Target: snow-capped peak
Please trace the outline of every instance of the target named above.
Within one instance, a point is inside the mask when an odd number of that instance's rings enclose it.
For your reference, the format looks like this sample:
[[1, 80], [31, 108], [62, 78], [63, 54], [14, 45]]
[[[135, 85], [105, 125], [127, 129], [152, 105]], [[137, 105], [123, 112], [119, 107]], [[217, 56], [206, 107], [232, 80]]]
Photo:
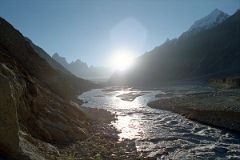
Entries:
[[218, 9], [216, 9], [213, 11], [208, 15], [194, 22], [194, 24], [192, 25], [188, 31], [198, 31], [208, 29], [213, 27], [221, 23], [229, 17], [229, 15]]

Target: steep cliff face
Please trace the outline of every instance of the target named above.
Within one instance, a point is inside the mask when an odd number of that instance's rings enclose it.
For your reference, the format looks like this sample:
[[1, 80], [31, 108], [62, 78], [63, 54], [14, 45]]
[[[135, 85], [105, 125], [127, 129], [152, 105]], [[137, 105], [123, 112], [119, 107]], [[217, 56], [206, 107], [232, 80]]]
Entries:
[[39, 148], [48, 148], [48, 150], [54, 150], [53, 152], [57, 153], [51, 144], [58, 144], [63, 145], [86, 138], [88, 124], [84, 115], [78, 108], [78, 106], [70, 101], [73, 95], [81, 92], [93, 86], [94, 85], [85, 80], [77, 78], [71, 74], [67, 75], [60, 71], [54, 69], [42, 58], [34, 51], [24, 37], [9, 24], [4, 20], [0, 18], [0, 125], [0, 154], [9, 156], [16, 159], [44, 159], [45, 155], [40, 153]]

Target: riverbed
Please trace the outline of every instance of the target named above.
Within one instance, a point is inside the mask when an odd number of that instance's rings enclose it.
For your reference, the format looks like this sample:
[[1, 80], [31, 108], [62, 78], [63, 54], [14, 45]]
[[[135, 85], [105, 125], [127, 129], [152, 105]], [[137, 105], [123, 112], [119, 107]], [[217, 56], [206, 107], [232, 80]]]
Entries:
[[[166, 88], [161, 90], [140, 90], [129, 88], [121, 88], [109, 89], [103, 88], [105, 89], [96, 89], [86, 92], [79, 96], [79, 99], [83, 100], [85, 107], [99, 108], [107, 110], [116, 114], [117, 116], [116, 121], [111, 123], [121, 132], [119, 134], [120, 140], [126, 139], [130, 139], [134, 140], [138, 151], [141, 152], [147, 153], [149, 157], [156, 157], [160, 159], [236, 159], [240, 159], [240, 135], [235, 133], [230, 132], [205, 125], [189, 120], [182, 116], [171, 112], [151, 108], [147, 106], [148, 103], [160, 97], [169, 98], [165, 96], [168, 91]], [[184, 94], [212, 91], [208, 88], [197, 88], [191, 87], [185, 88], [175, 88], [171, 90], [173, 94], [169, 96], [181, 96]]]

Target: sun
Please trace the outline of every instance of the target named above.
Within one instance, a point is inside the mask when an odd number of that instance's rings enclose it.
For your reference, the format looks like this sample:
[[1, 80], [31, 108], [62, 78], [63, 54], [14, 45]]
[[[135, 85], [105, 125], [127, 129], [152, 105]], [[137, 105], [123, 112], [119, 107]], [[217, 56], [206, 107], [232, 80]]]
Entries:
[[134, 57], [132, 52], [128, 50], [119, 50], [115, 52], [114, 53], [112, 57], [111, 62], [112, 65], [111, 65], [114, 70], [123, 71], [127, 70], [128, 69], [133, 65], [134, 61]]

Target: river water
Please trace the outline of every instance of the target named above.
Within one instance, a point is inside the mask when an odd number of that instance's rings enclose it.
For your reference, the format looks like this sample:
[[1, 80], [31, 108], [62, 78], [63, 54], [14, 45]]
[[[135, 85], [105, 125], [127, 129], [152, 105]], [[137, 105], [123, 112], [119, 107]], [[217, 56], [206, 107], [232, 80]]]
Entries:
[[[170, 112], [151, 108], [147, 106], [147, 103], [156, 99], [155, 95], [163, 94], [162, 98], [168, 98], [164, 96], [166, 90], [152, 90], [144, 91], [144, 94], [136, 98], [132, 101], [123, 100], [117, 96], [131, 92], [137, 94], [141, 92], [140, 90], [126, 89], [109, 90], [103, 89], [96, 89], [84, 93], [78, 97], [84, 101], [84, 106], [89, 107], [106, 109], [117, 114], [117, 120], [112, 124], [121, 132], [119, 135], [121, 140], [124, 139], [134, 139], [136, 144], [137, 150], [147, 153], [149, 157], [156, 157], [159, 159], [240, 159], [240, 135], [218, 129], [189, 120], [177, 114]], [[202, 89], [190, 88], [186, 89], [178, 88], [168, 90], [168, 92], [172, 92], [174, 96], [180, 96], [187, 93], [201, 92], [207, 89], [200, 90]]]

